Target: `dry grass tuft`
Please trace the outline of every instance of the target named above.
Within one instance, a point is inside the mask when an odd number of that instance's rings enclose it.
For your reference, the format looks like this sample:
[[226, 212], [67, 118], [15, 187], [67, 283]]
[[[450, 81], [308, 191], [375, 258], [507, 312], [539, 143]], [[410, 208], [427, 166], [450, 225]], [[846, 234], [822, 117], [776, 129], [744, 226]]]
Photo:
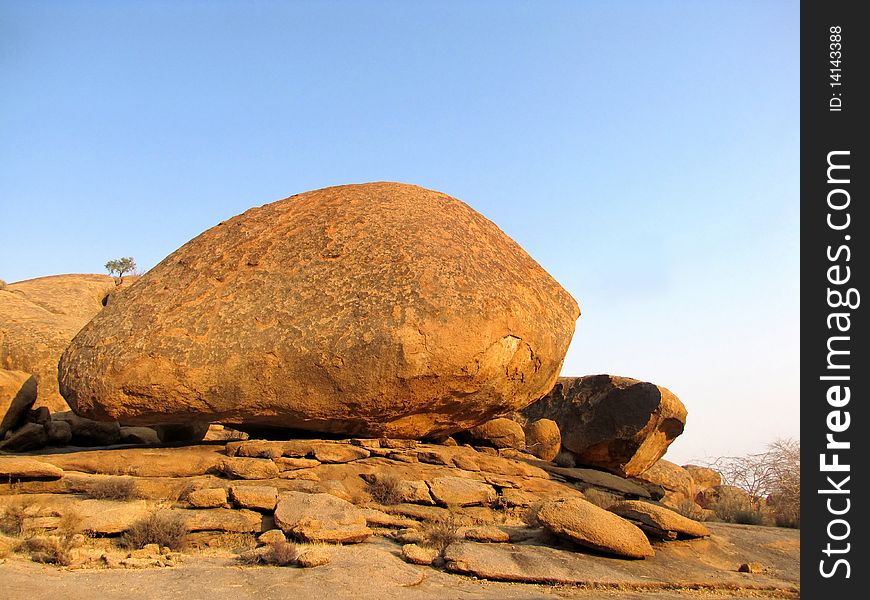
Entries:
[[128, 501], [138, 498], [134, 479], [129, 477], [110, 477], [112, 478], [99, 479], [88, 483], [84, 488], [84, 492], [89, 498], [122, 501]]
[[184, 545], [189, 531], [183, 516], [166, 509], [156, 511], [146, 518], [136, 523], [122, 536], [120, 543], [123, 548], [141, 549], [148, 544], [157, 544], [161, 547], [168, 547], [173, 550], [180, 550]]
[[72, 556], [71, 551], [74, 547], [70, 536], [61, 537], [53, 536], [36, 536], [24, 540], [17, 549], [20, 552], [26, 552], [30, 554], [31, 558], [34, 562], [64, 566], [69, 566], [72, 562]]
[[772, 520], [771, 515], [760, 506], [755, 504], [748, 498], [742, 494], [725, 491], [715, 503], [710, 507], [719, 519], [725, 522], [732, 523], [754, 525], [759, 525], [772, 524]]
[[28, 511], [30, 504], [24, 500], [20, 499], [10, 503], [5, 507], [0, 515], [0, 533], [16, 537], [22, 535], [25, 521], [28, 515]]
[[393, 474], [387, 473], [379, 476], [368, 484], [368, 492], [375, 501], [384, 505], [392, 505], [400, 503], [402, 501], [399, 487], [401, 483], [401, 479]]
[[422, 537], [421, 546], [437, 549], [441, 554], [452, 543], [460, 539], [459, 532], [459, 525], [455, 516], [451, 514], [448, 516], [432, 521], [425, 522], [420, 530]]
[[266, 547], [260, 548], [242, 553], [237, 559], [243, 564], [252, 565], [262, 565], [287, 566], [295, 564], [300, 554], [300, 550], [296, 544], [288, 542], [277, 542]]

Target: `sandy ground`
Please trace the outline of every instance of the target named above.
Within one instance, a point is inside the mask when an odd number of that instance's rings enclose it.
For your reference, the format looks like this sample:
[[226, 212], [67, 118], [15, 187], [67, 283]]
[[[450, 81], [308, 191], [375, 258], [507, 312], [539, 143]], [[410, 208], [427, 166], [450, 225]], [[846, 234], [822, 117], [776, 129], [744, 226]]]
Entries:
[[[663, 590], [660, 583], [652, 583], [653, 589], [638, 589], [637, 575], [654, 566], [651, 561], [619, 561], [626, 566], [625, 577], [634, 580], [629, 583], [612, 580], [612, 585], [590, 589], [574, 586], [542, 585], [487, 581], [431, 568], [407, 564], [399, 557], [399, 548], [391, 542], [381, 539], [353, 546], [331, 547], [332, 563], [313, 569], [286, 567], [240, 566], [231, 555], [187, 555], [182, 565], [174, 568], [122, 569], [65, 569], [33, 563], [22, 557], [10, 557], [0, 563], [2, 597], [11, 600], [175, 599], [184, 600], [265, 600], [295, 598], [414, 599], [445, 598], [468, 599], [566, 598], [618, 600], [669, 600], [703, 598], [796, 598], [798, 583], [799, 532], [769, 528], [744, 528], [720, 525], [720, 534], [728, 534], [727, 542], [737, 549], [751, 543], [758, 559], [761, 546], [767, 548], [769, 564], [794, 567], [792, 589], [766, 590], [734, 589], [735, 582], [745, 581], [747, 587], [765, 582], [756, 576], [737, 574], [726, 582], [729, 589], [694, 589], [690, 584]], [[680, 553], [658, 552], [659, 567], [681, 569]], [[692, 570], [691, 561], [685, 560], [686, 569]], [[697, 580], [704, 580], [699, 570]]]

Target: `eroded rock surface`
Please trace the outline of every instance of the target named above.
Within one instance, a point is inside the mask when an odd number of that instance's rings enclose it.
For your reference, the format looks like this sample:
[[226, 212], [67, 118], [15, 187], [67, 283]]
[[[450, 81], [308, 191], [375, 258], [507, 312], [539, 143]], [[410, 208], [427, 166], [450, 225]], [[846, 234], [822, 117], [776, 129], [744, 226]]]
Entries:
[[551, 390], [580, 313], [575, 300], [525, 252], [492, 223], [457, 199], [415, 186], [393, 183], [373, 183], [316, 190], [252, 209], [201, 234], [161, 262], [127, 290], [122, 303], [111, 303], [77, 335], [61, 359], [62, 392], [78, 413], [91, 418], [137, 424], [184, 422], [193, 417], [206, 421], [302, 429], [347, 434], [419, 438], [445, 435], [469, 428], [522, 407]]
[[69, 408], [58, 389], [58, 359], [77, 332], [103, 308], [103, 301], [117, 289], [111, 276], [92, 274], [70, 274], [37, 278], [10, 284], [0, 291], [0, 368], [18, 370], [33, 374], [38, 382], [37, 406], [47, 406], [53, 411], [63, 411]]

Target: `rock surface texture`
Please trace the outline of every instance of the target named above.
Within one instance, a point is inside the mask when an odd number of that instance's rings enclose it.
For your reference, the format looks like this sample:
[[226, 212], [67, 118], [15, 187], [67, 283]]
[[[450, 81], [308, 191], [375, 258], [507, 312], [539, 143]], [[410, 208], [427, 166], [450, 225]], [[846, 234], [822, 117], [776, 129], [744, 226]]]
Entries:
[[32, 375], [19, 371], [11, 371], [0, 368], [0, 439], [1, 441], [8, 431], [18, 428], [25, 422], [29, 411], [37, 399], [37, 381]]
[[575, 455], [578, 463], [602, 468], [624, 476], [632, 476], [642, 473], [660, 459], [672, 441], [683, 432], [687, 412], [681, 401], [671, 392], [659, 386], [629, 378], [607, 375], [596, 375], [578, 378], [559, 378], [554, 388], [544, 397], [521, 411], [522, 415], [531, 421], [544, 418], [551, 419], [558, 424], [562, 438], [562, 447]]
[[548, 392], [556, 380], [579, 313], [576, 302], [549, 274], [494, 224], [457, 199], [415, 186], [395, 183], [372, 183], [337, 187], [308, 192], [250, 210], [216, 226], [181, 247], [125, 291], [123, 303], [110, 304], [77, 335], [60, 361], [62, 392], [76, 412], [90, 418], [140, 424], [203, 421], [409, 438], [451, 434], [521, 408]]
[[643, 532], [636, 526], [622, 518], [580, 498], [573, 498], [568, 500], [545, 502], [538, 512], [538, 519], [546, 529], [559, 536], [586, 547], [602, 552], [628, 558], [639, 559], [654, 555], [654, 552]]
[[38, 278], [10, 284], [0, 291], [0, 368], [24, 371], [34, 375], [38, 381], [37, 406], [47, 406], [53, 411], [69, 410], [58, 389], [58, 359], [76, 333], [103, 308], [103, 302], [117, 287], [109, 275], [85, 274], [70, 274]]

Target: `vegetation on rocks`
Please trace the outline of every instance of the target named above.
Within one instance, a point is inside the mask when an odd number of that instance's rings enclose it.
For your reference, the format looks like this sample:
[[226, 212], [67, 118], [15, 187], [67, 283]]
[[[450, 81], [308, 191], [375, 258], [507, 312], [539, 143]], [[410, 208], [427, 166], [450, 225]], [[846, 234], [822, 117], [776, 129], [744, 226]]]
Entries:
[[122, 284], [123, 276], [127, 273], [133, 273], [136, 268], [135, 260], [131, 257], [123, 257], [121, 258], [108, 261], [105, 265], [106, 270], [115, 278], [118, 285]]
[[140, 549], [149, 544], [156, 544], [160, 547], [167, 547], [173, 550], [179, 550], [184, 546], [189, 530], [184, 517], [167, 509], [163, 509], [154, 512], [146, 518], [136, 522], [122, 537], [120, 541], [120, 546], [132, 549]]

